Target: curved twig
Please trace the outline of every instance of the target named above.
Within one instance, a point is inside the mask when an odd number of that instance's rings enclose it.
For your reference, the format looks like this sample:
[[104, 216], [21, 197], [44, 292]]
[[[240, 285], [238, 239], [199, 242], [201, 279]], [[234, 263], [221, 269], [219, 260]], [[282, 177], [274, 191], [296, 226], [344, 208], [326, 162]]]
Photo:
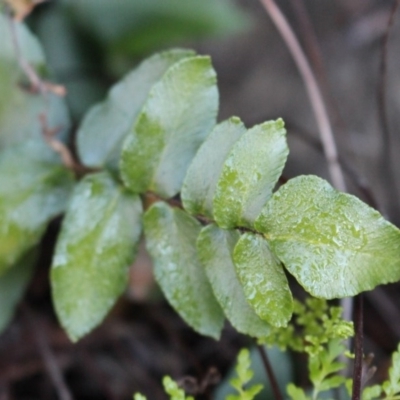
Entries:
[[318, 127], [324, 151], [333, 185], [340, 191], [346, 191], [346, 185], [343, 172], [338, 159], [338, 153], [327, 111], [318, 85], [309, 63], [294, 33], [287, 20], [279, 8], [273, 0], [260, 0], [285, 42], [297, 66], [305, 84], [308, 95]]

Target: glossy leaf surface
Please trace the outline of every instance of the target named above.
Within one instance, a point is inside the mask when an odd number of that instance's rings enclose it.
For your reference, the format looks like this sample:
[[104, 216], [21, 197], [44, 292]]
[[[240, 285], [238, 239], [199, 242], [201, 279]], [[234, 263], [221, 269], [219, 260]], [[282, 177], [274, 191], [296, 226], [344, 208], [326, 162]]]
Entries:
[[85, 177], [76, 188], [67, 211], [58, 240], [52, 264], [51, 277], [53, 300], [59, 320], [72, 340], [76, 341], [96, 327], [103, 319], [127, 286], [128, 280], [128, 269], [133, 260], [141, 232], [141, 223], [142, 207], [140, 199], [135, 195], [128, 193], [107, 173], [98, 173]]
[[218, 105], [218, 95], [215, 72], [208, 57], [199, 56], [185, 59], [175, 64], [170, 68], [159, 82], [155, 84], [151, 90], [147, 101], [136, 122], [134, 129], [128, 136], [123, 147], [121, 162], [121, 171], [124, 182], [133, 192], [140, 193], [150, 190], [165, 198], [170, 198], [179, 192], [187, 169], [198, 148], [215, 124]]
[[21, 145], [10, 148], [0, 154], [0, 275], [18, 261], [23, 254], [39, 242], [48, 222], [64, 210], [74, 183], [72, 173], [62, 166], [57, 155], [50, 150], [46, 145], [29, 141]]
[[25, 290], [32, 276], [33, 270], [36, 260], [36, 255], [34, 252], [30, 252], [19, 261], [9, 270], [0, 277], [0, 333], [5, 329], [11, 320], [15, 311], [15, 309], [23, 296]]
[[221, 309], [214, 296], [203, 267], [198, 258], [196, 246], [196, 241], [201, 229], [200, 222], [181, 210], [173, 208], [162, 202], [157, 202], [145, 213], [144, 225], [148, 250], [153, 260], [155, 277], [169, 302], [189, 325], [202, 334], [218, 338], [223, 325], [224, 317]]
[[212, 224], [202, 229], [197, 241], [197, 246], [199, 258], [205, 269], [208, 279], [210, 282], [215, 296], [233, 327], [240, 332], [255, 337], [263, 337], [267, 335], [269, 331], [269, 327], [267, 323], [259, 318], [246, 300], [243, 291], [243, 289], [238, 279], [233, 262], [232, 257], [234, 247], [240, 236], [238, 232], [233, 230], [223, 230]]
[[223, 228], [231, 228], [241, 226], [252, 227], [255, 220], [266, 202], [272, 196], [272, 191], [282, 172], [288, 153], [288, 149], [286, 141], [286, 134], [283, 121], [279, 120], [266, 122], [249, 130], [237, 141], [225, 162], [218, 182], [214, 199], [214, 213], [217, 224]]
[[395, 226], [388, 222], [376, 211], [354, 196], [338, 192], [325, 181], [315, 176], [301, 176], [291, 180], [280, 188], [266, 205], [256, 223], [256, 228], [265, 234], [271, 244], [273, 250], [288, 270], [308, 292], [317, 297], [330, 298], [353, 296], [360, 292], [373, 289], [377, 285], [400, 280], [400, 260], [399, 256], [400, 232]]
[[216, 126], [206, 139], [198, 151], [189, 167], [182, 187], [181, 198], [185, 209], [193, 215], [204, 215], [213, 219], [213, 199], [217, 182], [224, 162], [234, 144], [246, 130], [244, 125], [238, 117], [233, 117]]
[[245, 297], [260, 318], [277, 327], [286, 326], [292, 315], [293, 309], [293, 302], [291, 293], [286, 276], [280, 263], [270, 250], [268, 243], [262, 236], [251, 233], [246, 233], [241, 236], [234, 249], [233, 258], [238, 278], [242, 285]]
[[184, 58], [195, 55], [193, 51], [177, 49], [159, 53], [145, 60], [122, 80], [112, 87], [106, 100], [92, 107], [86, 115], [77, 134], [78, 151], [81, 159], [85, 165], [92, 167], [99, 167], [104, 165], [108, 162], [117, 163], [119, 159], [123, 140], [129, 132], [147, 97], [151, 88], [162, 76], [171, 65]]

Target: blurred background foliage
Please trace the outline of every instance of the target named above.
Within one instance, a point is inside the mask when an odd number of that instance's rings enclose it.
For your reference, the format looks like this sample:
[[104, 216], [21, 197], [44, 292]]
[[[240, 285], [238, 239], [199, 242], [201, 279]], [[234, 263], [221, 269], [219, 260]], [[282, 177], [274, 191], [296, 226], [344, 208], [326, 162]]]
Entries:
[[173, 46], [185, 46], [199, 39], [224, 37], [241, 31], [249, 26], [250, 20], [231, 0], [184, 0], [117, 0], [111, 2], [107, 0], [62, 0], [51, 2], [40, 7], [31, 17], [29, 22], [42, 44], [55, 79], [62, 82], [67, 87], [69, 104], [74, 121], [79, 120], [90, 105], [103, 97], [109, 85], [128, 71], [141, 59], [153, 52]]

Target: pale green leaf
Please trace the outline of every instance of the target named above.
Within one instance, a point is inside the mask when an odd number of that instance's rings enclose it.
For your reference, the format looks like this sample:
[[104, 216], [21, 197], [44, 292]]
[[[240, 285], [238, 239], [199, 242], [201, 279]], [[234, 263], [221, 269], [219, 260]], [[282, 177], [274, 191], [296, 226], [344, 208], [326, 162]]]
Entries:
[[288, 270], [308, 292], [317, 297], [330, 298], [353, 296], [363, 291], [370, 290], [378, 285], [400, 280], [400, 260], [399, 256], [400, 232], [396, 227], [388, 222], [376, 211], [354, 196], [336, 191], [326, 181], [314, 176], [301, 176], [291, 180], [278, 190], [264, 208], [256, 223], [257, 230], [264, 233], [271, 244], [272, 249]]
[[247, 131], [234, 145], [223, 166], [217, 185], [213, 205], [216, 222], [223, 228], [230, 228], [242, 226], [252, 227], [255, 220], [267, 200], [271, 197], [273, 189], [281, 174], [287, 158], [288, 150], [286, 139], [286, 134], [283, 121], [279, 120], [266, 122]]
[[236, 368], [237, 376], [239, 380], [240, 384], [239, 388], [240, 388], [245, 385], [250, 381], [253, 376], [253, 371], [249, 368], [251, 367], [250, 354], [249, 350], [246, 348], [242, 348], [244, 349], [241, 349], [237, 357], [237, 364]]
[[262, 236], [251, 233], [245, 233], [240, 238], [235, 247], [233, 255], [233, 259], [238, 277], [243, 289], [245, 297], [260, 318], [277, 327], [286, 326], [291, 317], [293, 310], [293, 301], [290, 289], [283, 268], [271, 251], [267, 242]]
[[16, 82], [13, 82], [13, 86], [9, 92], [7, 103], [4, 105], [2, 114], [0, 114], [0, 148], [23, 142], [28, 139], [32, 139], [43, 142], [43, 126], [40, 119], [40, 115], [46, 115], [46, 121], [48, 129], [55, 129], [56, 133], [55, 137], [64, 142], [71, 126], [71, 122], [65, 99], [49, 92], [44, 98], [40, 93], [31, 93], [18, 86]]
[[254, 399], [258, 393], [259, 394], [263, 389], [263, 385], [261, 384], [257, 384], [250, 387], [251, 388], [246, 389], [247, 398], [250, 400]]
[[62, 166], [58, 156], [45, 145], [31, 141], [9, 148], [0, 154], [0, 275], [17, 262], [23, 254], [39, 242], [49, 221], [63, 211], [74, 183], [72, 173]]
[[140, 114], [132, 131], [125, 140], [122, 153], [121, 164], [122, 177], [125, 183], [133, 192], [140, 193], [150, 190], [166, 198], [172, 197], [179, 192], [187, 169], [198, 148], [215, 124], [218, 105], [218, 91], [216, 85], [216, 76], [209, 57], [198, 56], [184, 59], [170, 67], [161, 80], [153, 86], [143, 110]]
[[[109, 63], [104, 56], [103, 47], [94, 45], [91, 39], [88, 43], [86, 34], [77, 28], [58, 1], [53, 7], [48, 7], [45, 12], [34, 14], [35, 24], [35, 32], [38, 36], [45, 51], [47, 61], [54, 76], [58, 78], [66, 88], [68, 107], [75, 122], [81, 122], [90, 107], [106, 97], [108, 81], [112, 76], [121, 77], [122, 73], [111, 73], [104, 65]], [[127, 68], [132, 67], [132, 58], [127, 64]], [[105, 18], [99, 23], [104, 23]], [[49, 79], [53, 81], [54, 77]]]
[[84, 164], [91, 167], [98, 167], [103, 166], [107, 163], [117, 163], [119, 159], [123, 140], [129, 132], [147, 97], [151, 88], [162, 76], [171, 65], [184, 58], [195, 55], [193, 51], [176, 49], [155, 54], [144, 61], [124, 78], [112, 87], [106, 100], [92, 107], [86, 115], [77, 134], [78, 151], [81, 159]]
[[346, 380], [346, 376], [336, 375], [327, 378], [323, 380], [319, 387], [319, 391], [321, 392], [337, 388], [343, 384], [344, 384]]
[[5, 61], [0, 58], [0, 89], [1, 87], [0, 94], [0, 124], [4, 117], [4, 112], [8, 109], [8, 105], [10, 97], [12, 96], [12, 92], [15, 88], [13, 68], [12, 64]]
[[374, 385], [372, 386], [366, 387], [362, 392], [362, 400], [375, 400], [380, 398], [382, 391], [382, 389], [380, 385]]
[[12, 318], [16, 308], [24, 293], [25, 289], [31, 278], [36, 260], [36, 252], [30, 251], [8, 271], [0, 277], [0, 333], [6, 328]]
[[163, 377], [163, 385], [165, 392], [169, 395], [170, 399], [171, 400], [194, 400], [194, 398], [190, 396], [186, 397], [184, 390], [179, 387], [177, 383], [168, 376]]
[[208, 279], [210, 282], [215, 296], [233, 327], [240, 332], [255, 337], [263, 337], [267, 335], [269, 331], [269, 325], [258, 317], [246, 300], [240, 283], [236, 275], [235, 269], [232, 258], [233, 250], [236, 243], [240, 236], [238, 232], [223, 230], [213, 224], [203, 228], [197, 240], [197, 246], [199, 258], [204, 266]]
[[86, 176], [76, 188], [65, 216], [53, 259], [51, 274], [52, 295], [58, 318], [72, 340], [76, 341], [99, 325], [118, 298], [125, 291], [128, 281], [128, 269], [134, 259], [136, 248], [141, 232], [142, 205], [138, 197], [129, 193], [116, 182], [108, 173], [104, 172]]
[[224, 316], [221, 309], [214, 296], [203, 267], [198, 258], [196, 246], [196, 241], [201, 229], [200, 223], [188, 214], [179, 209], [173, 208], [162, 202], [157, 202], [145, 213], [144, 224], [148, 250], [153, 260], [155, 277], [169, 302], [189, 325], [202, 334], [218, 338], [224, 321]]
[[388, 398], [397, 396], [396, 395], [400, 397], [400, 346], [399, 344], [397, 351], [394, 352], [392, 356], [392, 365], [389, 370], [389, 380], [385, 381], [383, 385], [383, 389]]
[[302, 388], [300, 388], [291, 383], [287, 385], [287, 392], [291, 399], [294, 400], [310, 400], [310, 397], [307, 396]]
[[237, 365], [235, 369], [237, 376], [229, 380], [231, 386], [239, 393], [235, 394], [230, 394], [226, 396], [226, 400], [253, 400], [256, 395], [263, 389], [263, 384], [257, 384], [247, 387], [249, 382], [253, 378], [254, 372], [251, 366], [250, 353], [248, 349], [242, 349], [239, 353], [237, 360]]
[[213, 219], [213, 199], [217, 182], [224, 162], [234, 144], [246, 130], [240, 119], [236, 117], [232, 117], [216, 126], [203, 143], [189, 167], [182, 187], [181, 198], [185, 209], [193, 215], [204, 215]]
[[[17, 51], [24, 60], [34, 67], [44, 67], [45, 63], [45, 59], [43, 51], [38, 40], [29, 30], [24, 23], [13, 21], [0, 12], [0, 59], [4, 60], [14, 65], [14, 67], [19, 67], [18, 62]], [[14, 40], [13, 39], [13, 29], [14, 31], [16, 40], [18, 44], [18, 50], [16, 49]]]
[[[45, 60], [43, 51], [37, 39], [26, 27], [23, 23], [8, 20], [6, 16], [0, 13], [0, 83], [1, 87], [0, 102], [0, 148], [18, 143], [31, 138], [42, 139], [43, 127], [39, 117], [42, 113], [46, 115], [48, 128], [57, 130], [56, 138], [64, 138], [71, 125], [67, 108], [64, 99], [49, 92], [44, 96], [40, 93], [33, 93], [26, 87], [20, 86], [20, 80], [27, 81], [26, 73], [21, 69], [18, 54], [24, 62], [29, 64], [40, 75], [45, 72]], [[17, 44], [13, 38], [13, 30]]]
[[[266, 352], [274, 371], [278, 385], [282, 393], [283, 393], [288, 382], [293, 380], [293, 370], [292, 366], [293, 362], [288, 351], [280, 351], [277, 347], [263, 346]], [[250, 387], [256, 384], [262, 384], [264, 387], [263, 391], [255, 399], [274, 399], [274, 393], [268, 378], [265, 372], [265, 367], [260, 356], [259, 348], [253, 347], [250, 354], [250, 360], [251, 370], [255, 373], [248, 385]], [[233, 392], [233, 388], [229, 383], [234, 375], [234, 371], [232, 368], [231, 370], [216, 389], [213, 396], [215, 400], [227, 400], [228, 395]], [[240, 386], [240, 381], [237, 382]]]
[[140, 393], [135, 393], [133, 397], [133, 400], [147, 400], [147, 397], [143, 395]]

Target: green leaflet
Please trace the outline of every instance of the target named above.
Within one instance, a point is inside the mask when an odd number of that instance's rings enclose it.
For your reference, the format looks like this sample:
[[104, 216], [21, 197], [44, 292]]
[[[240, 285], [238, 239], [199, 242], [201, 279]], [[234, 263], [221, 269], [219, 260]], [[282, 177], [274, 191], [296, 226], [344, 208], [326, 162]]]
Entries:
[[162, 202], [157, 202], [145, 213], [144, 224], [148, 250], [153, 260], [155, 277], [169, 302], [177, 311], [187, 323], [200, 333], [218, 339], [224, 320], [224, 316], [215, 298], [202, 266], [198, 258], [196, 246], [196, 240], [201, 229], [200, 223], [188, 214], [179, 209], [173, 208]]
[[281, 174], [287, 158], [288, 150], [286, 139], [286, 134], [283, 121], [279, 120], [266, 122], [249, 130], [237, 141], [224, 164], [217, 185], [214, 200], [214, 213], [216, 221], [220, 227], [227, 229], [242, 226], [252, 227], [255, 220], [267, 200], [271, 197], [273, 188]]
[[388, 399], [396, 399], [400, 398], [400, 343], [396, 351], [392, 354], [392, 365], [389, 370], [389, 379], [383, 383], [382, 387]]
[[61, 165], [57, 155], [50, 150], [46, 145], [29, 141], [23, 144], [10, 148], [0, 154], [0, 275], [17, 262], [23, 254], [38, 243], [49, 221], [64, 210], [71, 190], [74, 184], [74, 180], [71, 172]]
[[8, 271], [0, 277], [0, 333], [7, 327], [14, 314], [16, 306], [21, 299], [33, 273], [34, 266], [36, 262], [37, 256], [36, 252], [30, 251]]
[[194, 215], [204, 215], [213, 219], [213, 198], [218, 179], [220, 175], [223, 164], [233, 145], [246, 130], [240, 119], [236, 117], [232, 117], [216, 126], [201, 146], [188, 169], [182, 188], [181, 197], [184, 207], [188, 212]]
[[120, 166], [123, 179], [125, 183], [133, 192], [140, 193], [150, 190], [166, 198], [170, 198], [179, 192], [187, 169], [198, 148], [215, 124], [218, 105], [218, 93], [216, 85], [216, 76], [209, 57], [198, 56], [184, 59], [170, 67], [161, 80], [153, 86], [146, 103], [136, 122], [134, 128], [124, 142]]
[[129, 132], [147, 97], [151, 88], [162, 76], [171, 65], [184, 58], [195, 55], [193, 51], [176, 49], [156, 54], [145, 60], [122, 80], [112, 87], [106, 100], [92, 107], [86, 115], [77, 134], [78, 151], [81, 159], [85, 165], [92, 167], [100, 167], [109, 162], [118, 164], [123, 140]]
[[263, 384], [254, 384], [248, 387], [254, 375], [254, 371], [251, 367], [250, 353], [248, 349], [242, 349], [239, 353], [237, 359], [237, 364], [235, 369], [237, 376], [230, 379], [230, 383], [233, 388], [237, 391], [237, 394], [233, 394], [227, 395], [226, 400], [253, 400], [259, 392], [261, 392], [263, 388]]
[[400, 277], [400, 260], [399, 255], [400, 231], [384, 219], [380, 214], [352, 195], [340, 193], [331, 187], [326, 181], [314, 176], [301, 176], [291, 180], [280, 188], [265, 206], [255, 225], [257, 230], [264, 233], [271, 244], [272, 249], [288, 270], [308, 292], [315, 296], [329, 299], [339, 297], [353, 296], [363, 291], [370, 290], [380, 284], [398, 281]]
[[163, 384], [165, 392], [169, 395], [170, 399], [171, 400], [193, 400], [195, 399], [191, 396], [186, 396], [184, 390], [173, 380], [169, 376], [165, 376], [163, 379]]
[[233, 255], [233, 259], [238, 277], [243, 289], [246, 299], [253, 308], [258, 316], [272, 325], [278, 327], [286, 326], [292, 315], [293, 309], [293, 301], [290, 289], [283, 269], [279, 262], [270, 250], [268, 243], [262, 236], [251, 233], [245, 233], [240, 238], [235, 247]]
[[52, 263], [51, 280], [53, 299], [56, 311], [60, 321], [71, 339], [75, 341], [88, 333], [100, 323], [125, 289], [128, 282], [128, 269], [133, 261], [137, 244], [140, 239], [142, 207], [140, 198], [127, 192], [107, 173], [104, 172], [86, 176], [76, 187], [64, 220]]
[[[271, 365], [272, 365], [277, 382], [282, 393], [284, 393], [287, 383], [293, 380], [293, 362], [289, 352], [280, 350], [277, 346], [263, 346]], [[257, 395], [256, 400], [265, 399], [274, 399], [275, 397], [268, 378], [265, 373], [265, 367], [261, 358], [259, 350], [254, 346], [250, 351], [250, 360], [251, 370], [254, 371], [254, 375], [251, 380], [247, 383], [246, 388], [251, 387], [255, 384], [263, 383], [264, 389]], [[233, 389], [229, 383], [236, 374], [233, 368], [232, 368], [217, 387], [212, 397], [216, 400], [227, 400], [227, 396], [232, 393]]]
[[197, 241], [198, 256], [205, 269], [208, 279], [210, 282], [215, 296], [233, 327], [240, 332], [257, 338], [266, 336], [269, 332], [269, 325], [258, 317], [245, 299], [241, 285], [237, 278], [232, 258], [233, 249], [240, 236], [237, 231], [232, 231], [223, 230], [212, 224], [202, 229]]

